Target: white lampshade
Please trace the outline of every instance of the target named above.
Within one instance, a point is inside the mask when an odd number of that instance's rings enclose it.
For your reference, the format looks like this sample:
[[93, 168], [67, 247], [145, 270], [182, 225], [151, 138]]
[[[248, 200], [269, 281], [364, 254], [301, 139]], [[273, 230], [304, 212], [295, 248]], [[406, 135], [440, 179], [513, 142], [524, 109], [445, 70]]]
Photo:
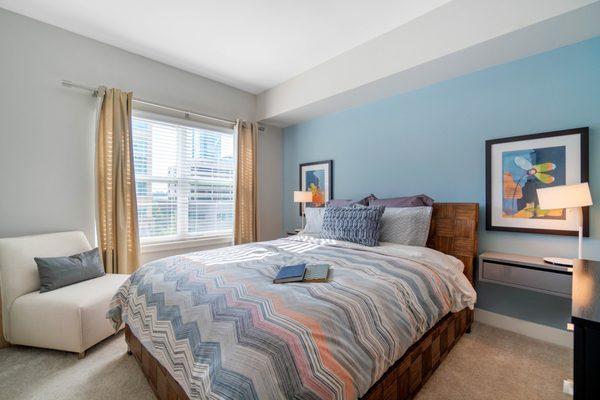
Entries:
[[540, 209], [547, 210], [591, 206], [593, 203], [588, 183], [582, 183], [580, 184], [557, 186], [547, 188], [537, 189]]
[[305, 203], [312, 202], [312, 192], [308, 191], [294, 191], [294, 202], [299, 203]]

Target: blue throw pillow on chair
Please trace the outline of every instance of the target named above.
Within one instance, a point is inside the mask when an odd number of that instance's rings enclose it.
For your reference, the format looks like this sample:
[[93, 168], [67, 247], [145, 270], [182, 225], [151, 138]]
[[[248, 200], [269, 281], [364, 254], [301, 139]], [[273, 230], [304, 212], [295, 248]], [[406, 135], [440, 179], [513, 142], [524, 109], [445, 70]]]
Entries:
[[98, 248], [96, 248], [85, 252], [69, 256], [61, 257], [42, 258], [36, 257], [34, 259], [38, 268], [40, 283], [40, 293], [51, 291], [66, 286], [105, 275], [104, 268], [100, 256]]

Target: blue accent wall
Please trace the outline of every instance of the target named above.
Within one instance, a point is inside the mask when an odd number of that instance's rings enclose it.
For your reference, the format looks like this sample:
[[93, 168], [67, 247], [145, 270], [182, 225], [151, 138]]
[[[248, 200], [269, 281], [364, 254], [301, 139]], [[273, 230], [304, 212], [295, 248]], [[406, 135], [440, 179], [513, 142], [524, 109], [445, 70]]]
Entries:
[[[590, 180], [594, 199], [600, 204], [600, 42], [600, 37], [439, 83], [428, 87], [301, 123], [284, 129], [284, 225], [287, 230], [301, 226], [297, 206], [292, 203], [292, 192], [298, 188], [298, 167], [300, 163], [334, 159], [334, 193], [336, 198], [360, 198], [371, 193], [383, 198], [393, 196], [426, 193], [438, 201], [480, 202], [480, 252], [488, 250], [534, 255], [576, 256], [577, 238], [502, 232], [485, 231], [485, 140], [490, 139], [586, 126], [590, 126]], [[570, 316], [570, 300], [543, 294], [491, 284], [478, 283], [479, 308], [563, 329]], [[591, 211], [591, 238], [585, 239], [584, 250], [586, 258], [600, 259], [600, 213], [595, 205]]]

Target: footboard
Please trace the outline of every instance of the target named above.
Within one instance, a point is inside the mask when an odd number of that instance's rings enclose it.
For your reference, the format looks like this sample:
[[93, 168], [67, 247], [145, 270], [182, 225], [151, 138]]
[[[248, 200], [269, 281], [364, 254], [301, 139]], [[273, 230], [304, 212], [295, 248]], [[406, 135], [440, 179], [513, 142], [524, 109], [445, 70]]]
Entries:
[[[416, 343], [408, 349], [404, 356], [391, 367], [386, 373], [369, 391], [361, 400], [403, 400], [412, 398], [432, 374], [463, 334], [470, 328], [473, 318], [472, 310], [465, 309], [457, 313], [450, 313], [441, 320]], [[158, 399], [163, 400], [189, 400], [187, 394], [164, 367], [152, 356], [131, 331], [128, 325], [125, 329], [125, 337], [128, 344], [130, 354], [134, 355]]]
[[141, 343], [137, 337], [132, 332], [127, 324], [125, 327], [125, 338], [128, 345], [128, 353], [135, 357], [157, 398], [161, 400], [190, 400], [185, 392], [170, 374], [147, 350]]
[[465, 309], [457, 313], [450, 313], [440, 321], [422, 337], [419, 341], [409, 348], [403, 357], [393, 365], [361, 400], [403, 400], [412, 399], [433, 373], [460, 338], [471, 326], [473, 319], [473, 311]]

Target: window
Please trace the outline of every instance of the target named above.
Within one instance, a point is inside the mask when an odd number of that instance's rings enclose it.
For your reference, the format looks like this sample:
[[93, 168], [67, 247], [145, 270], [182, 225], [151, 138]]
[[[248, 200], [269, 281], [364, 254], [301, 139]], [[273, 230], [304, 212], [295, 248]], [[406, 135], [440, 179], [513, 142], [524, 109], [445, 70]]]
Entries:
[[232, 131], [216, 127], [205, 127], [192, 121], [183, 121], [136, 112], [132, 122], [133, 129], [132, 133], [140, 236], [142, 243], [174, 241], [213, 237], [232, 237], [233, 229], [235, 161], [234, 158], [234, 137]]

